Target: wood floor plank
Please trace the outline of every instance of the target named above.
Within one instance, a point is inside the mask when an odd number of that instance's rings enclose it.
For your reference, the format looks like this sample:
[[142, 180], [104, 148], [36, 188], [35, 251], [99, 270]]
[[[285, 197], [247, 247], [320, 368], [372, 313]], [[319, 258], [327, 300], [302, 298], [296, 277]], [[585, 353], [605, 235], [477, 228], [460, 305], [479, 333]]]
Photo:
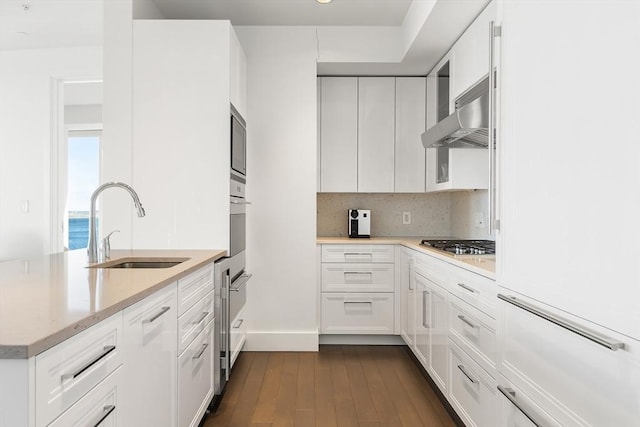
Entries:
[[235, 427], [251, 425], [251, 417], [257, 401], [260, 388], [262, 384], [266, 371], [268, 362], [270, 358], [270, 353], [258, 353], [246, 378], [243, 389], [239, 396], [230, 421], [228, 425]]
[[324, 346], [320, 346], [320, 351], [314, 354], [314, 368], [315, 400], [315, 422], [317, 427], [337, 427], [337, 422], [335, 408], [335, 402], [333, 396], [333, 387], [331, 373], [329, 352]]
[[379, 422], [380, 418], [373, 401], [367, 381], [357, 351], [356, 346], [348, 346], [344, 348], [344, 355], [345, 365], [358, 420], [359, 423], [371, 421]]
[[295, 413], [294, 426], [297, 427], [316, 427], [315, 418], [315, 411], [312, 409], [296, 409]]
[[251, 420], [254, 423], [272, 423], [274, 418], [278, 393], [280, 386], [281, 375], [284, 358], [284, 353], [277, 352], [272, 354], [271, 352], [264, 377], [262, 382], [260, 388], [255, 408], [252, 415]]
[[299, 361], [297, 382], [296, 405], [296, 410], [313, 410], [315, 407], [315, 386], [314, 363], [314, 354], [310, 352], [306, 352], [299, 355]]
[[280, 382], [280, 386], [276, 403], [276, 410], [274, 416], [273, 427], [293, 427], [295, 418], [298, 375], [299, 353], [285, 353], [282, 372]]
[[329, 356], [330, 365], [337, 424], [340, 427], [358, 427], [358, 422], [356, 410], [352, 395], [344, 359], [344, 353], [341, 347], [339, 351], [330, 351]]

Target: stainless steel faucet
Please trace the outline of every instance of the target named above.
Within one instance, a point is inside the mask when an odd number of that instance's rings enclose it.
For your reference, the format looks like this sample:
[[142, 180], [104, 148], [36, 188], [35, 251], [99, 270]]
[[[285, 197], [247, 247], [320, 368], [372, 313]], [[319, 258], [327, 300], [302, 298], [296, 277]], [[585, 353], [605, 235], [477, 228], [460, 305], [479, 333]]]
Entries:
[[145, 216], [145, 211], [141, 204], [138, 196], [134, 189], [125, 183], [117, 182], [107, 182], [107, 183], [100, 185], [93, 193], [91, 197], [91, 210], [88, 249], [87, 249], [89, 263], [94, 263], [98, 261], [98, 251], [96, 234], [96, 202], [99, 195], [105, 189], [112, 187], [119, 187], [124, 189], [129, 192], [137, 209], [137, 214], [139, 218]]

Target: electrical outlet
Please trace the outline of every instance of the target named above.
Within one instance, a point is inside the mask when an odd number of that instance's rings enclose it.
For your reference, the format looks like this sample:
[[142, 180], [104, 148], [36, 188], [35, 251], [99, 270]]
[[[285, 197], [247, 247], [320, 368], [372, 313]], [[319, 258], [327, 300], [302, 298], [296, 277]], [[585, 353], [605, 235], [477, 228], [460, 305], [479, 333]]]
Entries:
[[403, 211], [402, 217], [403, 225], [410, 225], [411, 223], [411, 212], [409, 212], [405, 211], [404, 213]]
[[474, 215], [474, 226], [478, 228], [480, 228], [484, 227], [484, 217], [483, 212], [476, 212]]

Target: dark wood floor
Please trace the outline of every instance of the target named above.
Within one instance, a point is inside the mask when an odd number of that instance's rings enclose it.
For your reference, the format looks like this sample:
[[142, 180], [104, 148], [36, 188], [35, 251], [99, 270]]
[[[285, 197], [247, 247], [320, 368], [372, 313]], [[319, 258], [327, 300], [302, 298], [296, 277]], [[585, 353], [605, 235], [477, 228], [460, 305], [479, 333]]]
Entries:
[[454, 423], [403, 346], [320, 346], [320, 352], [243, 352], [236, 362], [232, 376], [218, 411], [206, 420], [204, 427], [245, 426], [261, 427], [274, 426], [318, 427], [341, 426], [372, 427], [402, 426], [411, 427], [454, 427]]

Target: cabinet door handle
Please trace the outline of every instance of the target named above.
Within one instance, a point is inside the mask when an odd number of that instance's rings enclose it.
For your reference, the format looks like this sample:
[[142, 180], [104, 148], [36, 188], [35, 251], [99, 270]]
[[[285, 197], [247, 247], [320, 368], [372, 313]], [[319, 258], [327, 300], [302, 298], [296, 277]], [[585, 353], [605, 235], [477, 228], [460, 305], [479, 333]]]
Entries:
[[194, 320], [193, 324], [200, 324], [209, 314], [209, 312], [203, 312], [199, 318], [195, 321]]
[[423, 305], [422, 320], [422, 324], [424, 328], [428, 328], [430, 327], [428, 323], [427, 322], [427, 296], [429, 292], [425, 290], [422, 294], [423, 294]]
[[60, 377], [63, 381], [71, 378], [75, 379], [76, 378], [92, 366], [97, 363], [104, 358], [110, 353], [116, 349], [116, 346], [109, 345], [104, 347], [102, 352], [91, 359], [82, 366], [75, 371], [71, 373], [64, 374]]
[[457, 364], [458, 369], [465, 375], [470, 382], [474, 384], [474, 385], [478, 383], [478, 380], [474, 379], [467, 371], [463, 365], [459, 364], [458, 366]]
[[409, 259], [409, 278], [408, 289], [410, 290], [414, 290], [414, 278], [415, 264], [415, 260], [413, 259]]
[[524, 405], [519, 402], [516, 397], [516, 392], [512, 389], [508, 387], [504, 387], [500, 385], [496, 386], [500, 392], [525, 416], [537, 427], [545, 427], [550, 424], [548, 424], [540, 421], [540, 417], [531, 410], [525, 409]]
[[457, 317], [463, 322], [470, 326], [472, 328], [477, 328], [477, 326], [471, 322], [463, 315], [458, 315]]
[[116, 405], [106, 405], [108, 406], [104, 406], [103, 411], [99, 418], [95, 424], [93, 424], [93, 427], [97, 427], [102, 424], [105, 419], [116, 409]]
[[243, 324], [244, 320], [245, 319], [239, 319], [233, 327], [234, 329], [238, 329]]
[[467, 291], [473, 293], [475, 293], [478, 292], [474, 289], [463, 283], [457, 283], [457, 285]]
[[154, 321], [170, 310], [170, 307], [168, 306], [163, 306], [160, 311], [151, 317], [142, 321], [143, 324], [155, 322]]
[[625, 343], [619, 341], [576, 324], [569, 320], [560, 317], [543, 309], [509, 295], [498, 294], [498, 298], [506, 302], [524, 310], [557, 325], [589, 340], [607, 348], [612, 351], [616, 351], [625, 348]]
[[204, 343], [201, 348], [196, 355], [195, 355], [191, 358], [195, 360], [201, 358], [207, 348], [209, 344], [208, 343]]

